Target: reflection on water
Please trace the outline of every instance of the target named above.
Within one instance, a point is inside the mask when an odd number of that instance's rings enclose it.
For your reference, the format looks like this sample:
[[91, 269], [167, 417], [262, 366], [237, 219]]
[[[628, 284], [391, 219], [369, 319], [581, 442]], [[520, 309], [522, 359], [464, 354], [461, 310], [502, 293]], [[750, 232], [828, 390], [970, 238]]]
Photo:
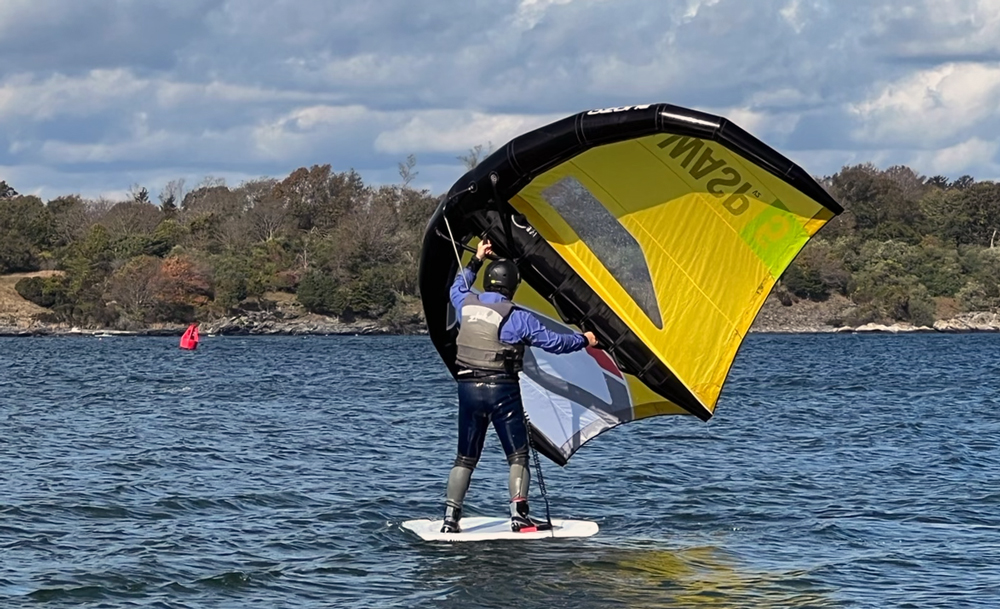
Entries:
[[766, 608], [813, 607], [819, 608], [839, 606], [828, 595], [829, 589], [807, 571], [766, 572], [749, 568], [719, 547], [633, 548], [588, 547], [569, 540], [550, 540], [539, 542], [490, 542], [478, 544], [424, 544], [421, 565], [413, 575], [421, 584], [421, 593], [409, 596], [407, 600], [433, 599], [436, 606], [449, 607], [479, 606], [502, 607], [521, 602], [531, 606], [547, 606], [558, 598], [557, 606], [609, 606], [635, 608], [665, 606], [712, 608], [752, 607]]
[[682, 606], [693, 606], [709, 608], [750, 607], [767, 608], [776, 607], [832, 607], [836, 604], [824, 595], [822, 585], [806, 571], [758, 572], [740, 565], [734, 556], [728, 556], [721, 548], [704, 546], [669, 550], [639, 550], [622, 552], [606, 575], [611, 580], [628, 580], [631, 586], [657, 590], [661, 593], [660, 600], [674, 602]]

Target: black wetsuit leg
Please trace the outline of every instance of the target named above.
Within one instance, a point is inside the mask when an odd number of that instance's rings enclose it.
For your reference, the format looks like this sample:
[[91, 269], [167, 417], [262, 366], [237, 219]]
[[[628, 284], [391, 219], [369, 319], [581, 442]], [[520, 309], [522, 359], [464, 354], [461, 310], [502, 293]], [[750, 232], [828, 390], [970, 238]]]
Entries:
[[478, 461], [481, 455], [493, 408], [492, 393], [489, 388], [496, 386], [478, 382], [458, 382], [459, 409], [458, 426], [458, 456], [466, 458], [474, 463]]
[[492, 384], [491, 398], [494, 405], [491, 414], [491, 420], [509, 461], [515, 454], [527, 454], [528, 448], [528, 440], [524, 417], [523, 405], [519, 385], [515, 383]]
[[488, 392], [483, 391], [484, 383], [472, 382], [458, 382], [459, 405], [458, 428], [458, 446], [457, 455], [449, 476], [446, 494], [446, 528], [452, 531], [458, 531], [458, 521], [461, 517], [461, 510], [471, 481], [471, 477], [481, 455], [490, 420], [492, 405], [488, 400]]
[[527, 466], [529, 442], [519, 384], [509, 384], [498, 389], [495, 395], [496, 403], [491, 416], [492, 422], [506, 454], [510, 468], [508, 484], [511, 501], [521, 501], [527, 498], [530, 482], [530, 470]]
[[515, 382], [480, 382], [464, 381], [458, 383], [459, 407], [458, 453], [449, 477], [448, 483], [444, 532], [454, 532], [459, 530], [458, 522], [474, 468], [481, 456], [487, 430], [491, 421], [498, 435], [510, 465], [509, 488], [512, 502], [516, 499], [523, 502], [526, 498], [530, 481], [530, 471], [527, 467], [528, 439], [519, 384]]

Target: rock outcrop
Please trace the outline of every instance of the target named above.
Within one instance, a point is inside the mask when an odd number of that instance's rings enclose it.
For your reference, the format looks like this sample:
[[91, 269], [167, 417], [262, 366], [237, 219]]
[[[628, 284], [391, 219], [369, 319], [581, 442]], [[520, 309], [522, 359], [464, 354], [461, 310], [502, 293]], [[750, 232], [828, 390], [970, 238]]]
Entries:
[[1000, 332], [1000, 314], [993, 312], [961, 313], [950, 319], [936, 321], [932, 326], [917, 326], [907, 323], [884, 324], [870, 323], [859, 326], [847, 326], [841, 322], [855, 306], [851, 301], [841, 295], [834, 295], [824, 302], [799, 301], [789, 305], [782, 304], [779, 297], [772, 295], [766, 302], [751, 328], [751, 332], [782, 333], [927, 333]]
[[346, 322], [336, 318], [313, 314], [309, 314], [288, 318], [279, 312], [249, 312], [203, 324], [200, 331], [204, 334], [235, 335], [328, 335], [355, 334], [391, 334], [393, 329], [369, 320], [361, 320]]
[[934, 330], [942, 332], [991, 332], [1000, 331], [1000, 314], [992, 312], [980, 312], [978, 313], [967, 313], [948, 320], [939, 320], [934, 323]]

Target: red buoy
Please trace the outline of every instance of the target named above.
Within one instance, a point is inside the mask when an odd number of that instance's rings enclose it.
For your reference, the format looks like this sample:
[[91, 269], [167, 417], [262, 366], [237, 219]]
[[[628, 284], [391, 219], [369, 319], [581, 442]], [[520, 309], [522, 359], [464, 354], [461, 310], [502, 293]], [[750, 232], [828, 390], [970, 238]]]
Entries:
[[191, 324], [184, 333], [180, 340], [180, 348], [182, 349], [193, 350], [197, 348], [200, 339], [198, 329], [199, 324], [196, 322]]

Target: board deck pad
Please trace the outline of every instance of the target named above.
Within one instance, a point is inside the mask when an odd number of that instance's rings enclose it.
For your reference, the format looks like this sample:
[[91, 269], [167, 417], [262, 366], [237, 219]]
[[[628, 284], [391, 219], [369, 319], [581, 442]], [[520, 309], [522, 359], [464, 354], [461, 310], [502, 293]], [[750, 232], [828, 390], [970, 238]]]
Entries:
[[402, 522], [402, 527], [413, 532], [426, 541], [478, 541], [508, 539], [522, 540], [550, 538], [571, 538], [588, 537], [597, 533], [599, 529], [597, 523], [589, 521], [556, 519], [552, 519], [553, 529], [531, 532], [513, 532], [510, 527], [510, 519], [494, 517], [466, 517], [461, 519], [460, 524], [462, 531], [458, 533], [440, 533], [443, 521], [423, 519]]

